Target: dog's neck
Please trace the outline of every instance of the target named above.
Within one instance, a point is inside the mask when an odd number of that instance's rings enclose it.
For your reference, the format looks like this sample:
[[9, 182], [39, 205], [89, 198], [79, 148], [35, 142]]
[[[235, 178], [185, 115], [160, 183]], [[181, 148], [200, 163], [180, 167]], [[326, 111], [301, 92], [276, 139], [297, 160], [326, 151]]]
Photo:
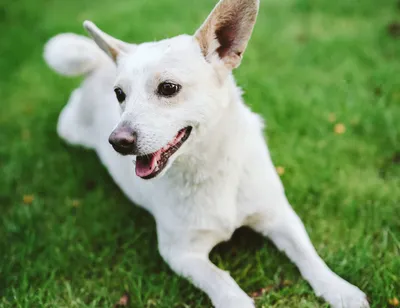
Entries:
[[222, 109], [218, 118], [210, 125], [206, 128], [202, 128], [195, 135], [189, 150], [181, 155], [174, 163], [171, 169], [175, 169], [177, 172], [188, 171], [194, 175], [200, 172], [206, 168], [218, 168], [222, 161], [227, 159], [232, 153], [237, 154], [237, 151], [241, 151], [244, 144], [244, 138], [248, 120], [249, 109], [245, 105], [241, 97], [242, 91], [237, 87], [233, 76], [230, 76], [224, 86], [224, 95], [219, 99], [227, 99], [223, 102], [215, 102], [226, 106]]

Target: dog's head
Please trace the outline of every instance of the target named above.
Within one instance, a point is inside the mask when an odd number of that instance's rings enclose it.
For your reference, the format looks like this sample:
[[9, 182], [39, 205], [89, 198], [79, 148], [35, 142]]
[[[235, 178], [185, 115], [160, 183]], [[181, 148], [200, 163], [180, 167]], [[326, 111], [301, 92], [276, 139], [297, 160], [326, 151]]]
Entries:
[[84, 25], [98, 46], [106, 52], [117, 65], [117, 76], [114, 88], [121, 110], [121, 120], [110, 136], [109, 140], [115, 150], [124, 155], [136, 155], [136, 174], [145, 179], [153, 178], [169, 167], [174, 159], [190, 147], [191, 139], [196, 138], [202, 131], [216, 123], [226, 108], [229, 100], [227, 91], [231, 70], [239, 66], [255, 23], [260, 0], [221, 0], [214, 9], [204, 23], [193, 36], [183, 35], [153, 43], [129, 44], [116, 39], [103, 32], [90, 22], [86, 21]]

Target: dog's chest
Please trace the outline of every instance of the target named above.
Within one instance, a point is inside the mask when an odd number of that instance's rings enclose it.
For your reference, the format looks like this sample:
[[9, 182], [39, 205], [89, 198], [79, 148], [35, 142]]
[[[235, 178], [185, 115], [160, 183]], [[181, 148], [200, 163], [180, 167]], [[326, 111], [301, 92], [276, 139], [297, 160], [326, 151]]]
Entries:
[[232, 232], [236, 225], [236, 211], [235, 200], [229, 196], [217, 196], [212, 192], [201, 192], [191, 191], [180, 192], [176, 191], [174, 197], [167, 193], [165, 194], [165, 198], [160, 198], [158, 203], [153, 212], [157, 221], [161, 221], [163, 223], [188, 229], [209, 230], [215, 230], [216, 232], [227, 233]]
[[228, 177], [222, 173], [217, 173], [212, 177], [205, 179], [190, 177], [183, 172], [177, 173], [175, 176], [172, 169], [171, 172], [157, 184], [157, 189], [152, 196], [152, 211], [158, 224], [172, 231], [181, 232], [188, 232], [212, 234], [218, 241], [228, 240], [233, 232], [240, 224], [237, 213], [237, 185], [232, 176]]

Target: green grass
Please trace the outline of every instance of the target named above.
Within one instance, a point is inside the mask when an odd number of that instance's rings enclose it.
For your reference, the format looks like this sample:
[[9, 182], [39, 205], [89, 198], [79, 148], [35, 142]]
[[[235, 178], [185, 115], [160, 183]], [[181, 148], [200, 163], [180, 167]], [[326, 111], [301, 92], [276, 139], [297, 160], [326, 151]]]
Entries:
[[[48, 38], [60, 32], [83, 32], [81, 24], [84, 19], [91, 19], [108, 32], [123, 39], [138, 42], [160, 39], [185, 32], [193, 33], [214, 5], [214, 0], [104, 0], [95, 2], [87, 0], [28, 0], [8, 1], [0, 0], [0, 73], [0, 307], [111, 307], [125, 291], [129, 293], [132, 307], [210, 307], [210, 302], [204, 294], [173, 273], [158, 255], [154, 220], [148, 213], [130, 204], [110, 178], [93, 152], [65, 145], [57, 136], [55, 130], [58, 115], [73, 88], [79, 84], [80, 79], [66, 79], [50, 71], [41, 59], [42, 47]], [[400, 296], [400, 41], [387, 33], [387, 24], [400, 20], [400, 11], [395, 1], [262, 0], [262, 6], [254, 34], [241, 67], [235, 74], [245, 93], [246, 102], [266, 119], [268, 140], [275, 164], [286, 168], [282, 178], [290, 201], [303, 220], [318, 252], [333, 270], [365, 291], [374, 307], [388, 307], [388, 299]], [[244, 290], [250, 293], [272, 284], [273, 289], [257, 299], [257, 307], [327, 307], [315, 295], [291, 262], [266, 240], [245, 229], [234, 236], [234, 240], [215, 249], [211, 256], [214, 263], [230, 272]], [[335, 123], [343, 123], [347, 129], [344, 134], [334, 134]], [[23, 197], [33, 195], [33, 203], [24, 204]], [[280, 287], [282, 280], [290, 280], [292, 285]], [[329, 120], [331, 112], [337, 118], [332, 124]]]

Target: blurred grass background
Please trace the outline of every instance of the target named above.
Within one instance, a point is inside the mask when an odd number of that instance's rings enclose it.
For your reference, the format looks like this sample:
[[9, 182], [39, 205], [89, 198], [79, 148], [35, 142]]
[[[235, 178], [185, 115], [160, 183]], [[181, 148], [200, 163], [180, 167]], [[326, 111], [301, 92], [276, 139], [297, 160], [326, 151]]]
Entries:
[[[125, 40], [139, 43], [196, 31], [215, 4], [215, 0], [103, 0], [99, 1], [79, 0], [0, 0], [0, 93], [1, 101], [0, 124], [0, 307], [112, 307], [125, 292], [129, 294], [131, 307], [209, 307], [210, 303], [206, 296], [171, 271], [158, 254], [154, 220], [144, 211], [131, 205], [111, 180], [93, 152], [67, 146], [57, 136], [55, 130], [58, 115], [73, 88], [79, 85], [80, 79], [66, 79], [50, 71], [42, 61], [42, 47], [50, 37], [60, 32], [84, 33], [81, 24], [84, 19], [91, 19], [109, 33]], [[261, 10], [253, 37], [240, 68], [234, 73], [244, 90], [246, 103], [266, 119], [268, 141], [275, 163], [279, 167], [289, 200], [302, 218], [319, 253], [333, 270], [366, 292], [373, 307], [389, 307], [395, 297], [400, 298], [400, 27], [400, 5], [397, 1], [297, 0], [261, 0]], [[256, 301], [258, 307], [327, 307], [314, 294], [293, 265], [266, 240], [249, 231], [240, 230], [231, 242], [222, 245], [213, 251], [212, 260], [220, 267], [228, 270], [246, 292], [252, 293], [267, 288]]]

